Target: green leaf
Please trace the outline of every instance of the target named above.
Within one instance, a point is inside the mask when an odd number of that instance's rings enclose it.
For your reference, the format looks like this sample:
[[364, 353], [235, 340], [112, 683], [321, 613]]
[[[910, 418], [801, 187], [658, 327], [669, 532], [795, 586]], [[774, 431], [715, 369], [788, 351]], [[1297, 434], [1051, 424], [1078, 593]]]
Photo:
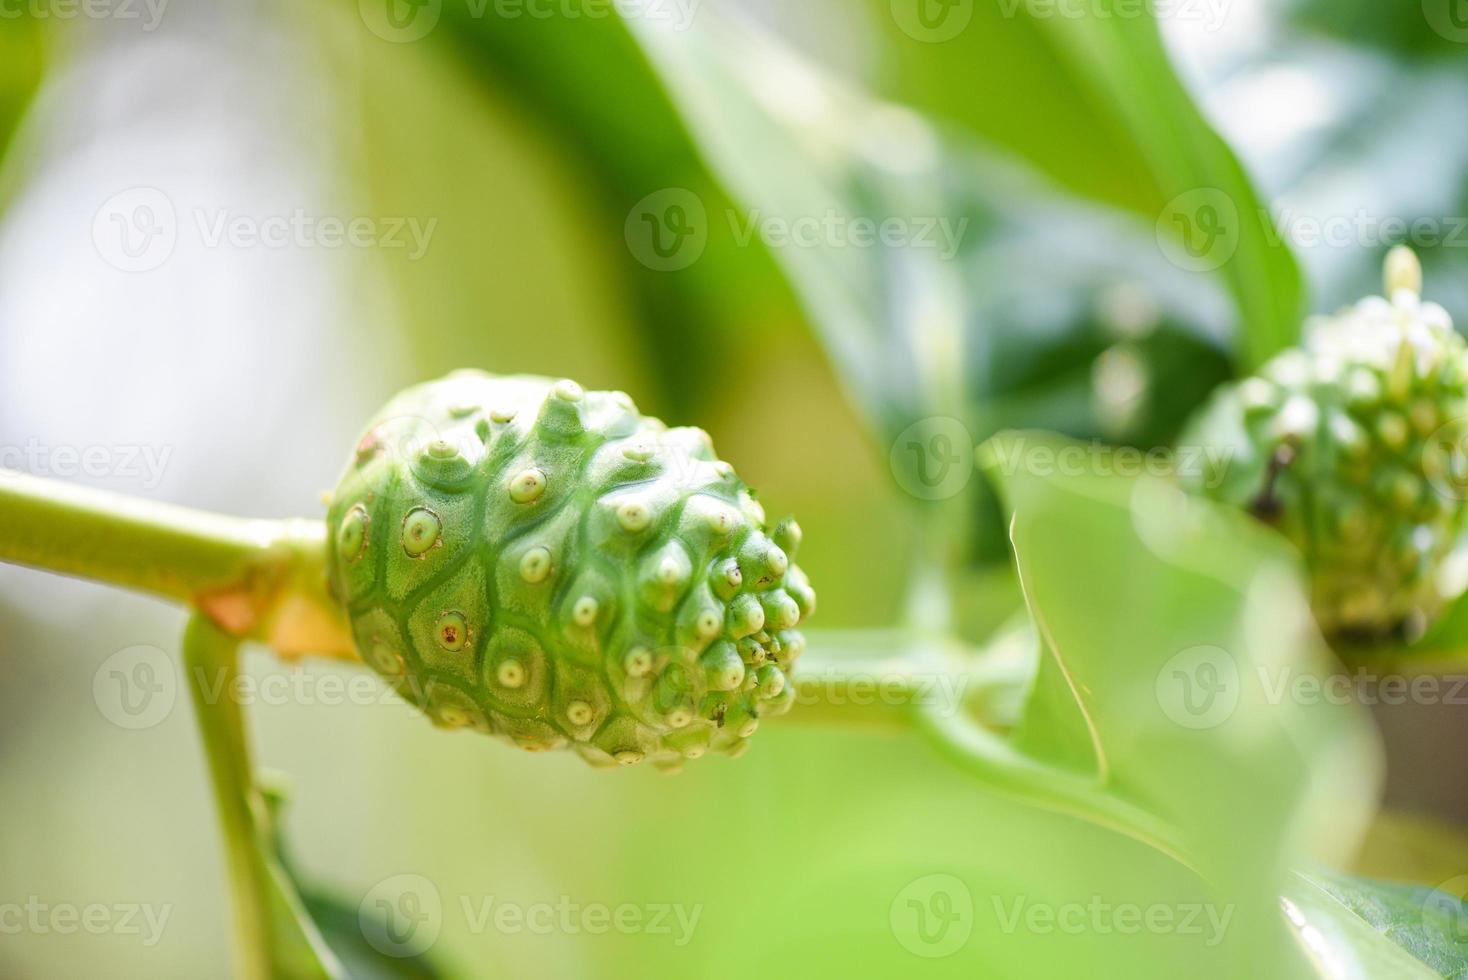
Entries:
[[1321, 976], [1334, 978], [1425, 977], [1468, 977], [1468, 911], [1459, 894], [1415, 885], [1379, 881], [1323, 872], [1294, 872], [1284, 898], [1286, 917]]
[[1138, 460], [1040, 433], [1007, 433], [987, 443], [984, 462], [1011, 510], [1011, 537], [1028, 607], [1042, 641], [1042, 662], [1015, 733], [990, 757], [992, 772], [1010, 771], [1008, 787], [1079, 813], [1094, 803], [1094, 819], [1173, 852], [1198, 872], [1222, 903], [1236, 906], [1247, 942], [1232, 951], [1253, 970], [1276, 967], [1286, 953], [1275, 907], [1286, 863], [1308, 855], [1339, 859], [1355, 847], [1374, 802], [1381, 761], [1370, 721], [1360, 707], [1289, 695], [1298, 682], [1318, 682], [1331, 673], [1331, 661], [1310, 621], [1294, 558], [1275, 536], [1231, 511], [1188, 497], [1166, 479], [1124, 475]]
[[[512, 104], [514, 113], [550, 140], [589, 204], [579, 218], [582, 228], [611, 260], [632, 294], [638, 325], [647, 337], [642, 351], [655, 367], [647, 380], [663, 385], [666, 401], [656, 409], [675, 416], [698, 414], [722, 394], [711, 379], [720, 379], [725, 361], [739, 356], [750, 331], [768, 331], [793, 316], [787, 287], [757, 240], [750, 248], [738, 242], [722, 215], [733, 206], [711, 175], [662, 84], [618, 15], [581, 16], [556, 7], [530, 17], [524, 9], [450, 1], [443, 5], [443, 28], [493, 100]], [[690, 216], [702, 233], [682, 240], [666, 229], [674, 253], [666, 268], [631, 239], [644, 213], [656, 218], [690, 200], [697, 203]]]
[[[5, 18], [5, 30], [0, 32], [0, 161], [4, 161], [21, 120], [41, 81], [45, 61], [40, 27], [34, 19], [22, 15], [17, 19], [10, 15]], [[0, 204], [4, 204], [18, 175], [8, 168], [0, 172]]]
[[[1189, 234], [1186, 223], [1213, 219], [1206, 208], [1217, 208], [1218, 228], [1198, 266], [1200, 276], [1214, 268], [1224, 277], [1237, 307], [1235, 338], [1245, 367], [1256, 367], [1274, 353], [1296, 342], [1305, 308], [1303, 283], [1288, 245], [1273, 238], [1263, 203], [1235, 154], [1204, 118], [1174, 71], [1152, 15], [1128, 16], [1099, 8], [1081, 16], [1057, 15], [1053, 7], [1015, 2], [973, 3], [971, 20], [941, 44], [916, 35], [887, 10], [916, 5], [908, 1], [870, 0], [873, 22], [886, 25], [883, 69], [871, 80], [878, 92], [963, 124], [982, 137], [1015, 150], [1074, 190], [1138, 213], [1161, 233]], [[1003, 98], [976, 97], [975, 93], [1007, 93]]]
[[[1074, 433], [1153, 442], [1166, 438], [1210, 383], [1228, 374], [1222, 358], [1204, 334], [1213, 305], [1191, 275], [1167, 264], [1150, 232], [1115, 214], [1081, 206], [1020, 163], [899, 105], [879, 101], [821, 69], [758, 27], [726, 11], [706, 8], [682, 31], [648, 18], [628, 23], [661, 75], [709, 166], [744, 209], [729, 214], [750, 232], [757, 221], [828, 223], [812, 242], [772, 241], [769, 248], [792, 284], [855, 402], [863, 408], [883, 451], [909, 443], [909, 430], [937, 418], [957, 419], [968, 430], [954, 437], [970, 446], [1008, 424], [1045, 424]], [[1097, 360], [1111, 351], [1142, 377], [1144, 410], [1120, 423], [1109, 423], [1096, 391]], [[974, 480], [967, 508], [931, 506], [926, 509], [945, 545], [963, 544], [961, 529], [972, 513], [992, 511], [982, 484]], [[1122, 342], [1107, 303], [1141, 280], [1139, 337]], [[861, 226], [914, 231], [914, 237], [856, 247], [839, 233]], [[980, 525], [977, 552], [990, 557], [1002, 551], [988, 516]], [[1088, 244], [1101, 240], [1112, 243], [1105, 255]]]

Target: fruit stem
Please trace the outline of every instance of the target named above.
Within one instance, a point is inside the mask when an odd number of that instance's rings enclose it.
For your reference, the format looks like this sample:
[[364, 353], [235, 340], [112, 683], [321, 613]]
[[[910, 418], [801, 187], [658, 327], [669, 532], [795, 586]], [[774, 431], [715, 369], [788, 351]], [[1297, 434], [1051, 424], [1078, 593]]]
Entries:
[[185, 630], [182, 652], [219, 816], [232, 891], [236, 964], [235, 975], [246, 980], [267, 980], [284, 975], [309, 980], [333, 980], [345, 974], [303, 908], [298, 894], [273, 853], [274, 830], [266, 801], [255, 780], [240, 701], [226, 693], [237, 689], [240, 639], [225, 633], [204, 614], [194, 613]]
[[267, 980], [271, 975], [271, 951], [269, 903], [269, 876], [259, 848], [256, 821], [262, 802], [252, 783], [240, 704], [228, 697], [212, 702], [208, 695], [210, 679], [216, 677], [226, 685], [235, 683], [239, 641], [219, 631], [210, 620], [196, 614], [187, 625], [182, 651], [212, 783], [226, 850], [233, 901], [236, 975], [247, 980]]
[[324, 527], [319, 521], [247, 519], [213, 514], [0, 469], [0, 560], [123, 587], [182, 603], [199, 610], [230, 636], [263, 642], [287, 656], [313, 653], [336, 657], [354, 657], [344, 617], [326, 589]]

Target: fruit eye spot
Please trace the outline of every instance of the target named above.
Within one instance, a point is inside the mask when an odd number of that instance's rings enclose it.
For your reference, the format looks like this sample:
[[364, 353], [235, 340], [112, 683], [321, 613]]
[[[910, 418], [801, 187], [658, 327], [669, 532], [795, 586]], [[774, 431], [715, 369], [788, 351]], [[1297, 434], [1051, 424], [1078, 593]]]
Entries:
[[421, 557], [438, 544], [442, 527], [440, 518], [433, 511], [420, 507], [410, 512], [403, 521], [402, 544], [405, 552], [412, 557]]
[[372, 663], [379, 672], [388, 675], [401, 675], [405, 669], [401, 656], [387, 644], [379, 642], [373, 645], [371, 649]]
[[592, 706], [585, 701], [573, 700], [568, 705], [566, 711], [567, 718], [573, 725], [582, 726], [590, 724], [594, 719], [595, 715]]
[[449, 651], [457, 651], [463, 649], [467, 641], [468, 633], [468, 627], [467, 622], [462, 614], [457, 612], [446, 612], [439, 618], [436, 628], [437, 639], [440, 646]]
[[624, 530], [630, 532], [636, 532], [646, 529], [651, 522], [651, 512], [647, 505], [640, 501], [626, 501], [617, 508], [617, 520]]
[[525, 681], [525, 669], [521, 663], [513, 659], [505, 661], [498, 666], [496, 673], [496, 677], [500, 684], [507, 688], [519, 688]]
[[624, 661], [624, 666], [628, 675], [634, 677], [644, 677], [651, 671], [653, 664], [652, 654], [644, 648], [639, 647], [632, 650], [628, 653]]
[[343, 560], [353, 562], [361, 558], [366, 549], [367, 531], [371, 520], [366, 509], [360, 504], [353, 506], [345, 517], [338, 531], [337, 539], [338, 553]]
[[510, 479], [509, 492], [512, 499], [518, 503], [529, 503], [539, 498], [545, 490], [547, 485], [546, 475], [540, 470], [533, 467], [522, 471]]
[[584, 596], [576, 601], [572, 611], [572, 617], [575, 623], [582, 626], [589, 626], [595, 621], [599, 609], [599, 605], [596, 599], [590, 596]]
[[700, 613], [696, 622], [696, 628], [699, 635], [706, 638], [717, 634], [721, 625], [721, 621], [717, 612], [711, 609], [705, 609]]
[[533, 584], [543, 582], [549, 575], [551, 568], [551, 554], [545, 547], [535, 547], [528, 551], [523, 557], [520, 563], [520, 572], [523, 580]]

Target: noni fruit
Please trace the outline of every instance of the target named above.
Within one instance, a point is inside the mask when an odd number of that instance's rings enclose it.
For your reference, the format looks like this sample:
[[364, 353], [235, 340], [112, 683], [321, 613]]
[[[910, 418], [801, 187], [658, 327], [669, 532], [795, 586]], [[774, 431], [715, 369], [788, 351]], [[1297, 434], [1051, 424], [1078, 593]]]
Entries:
[[1314, 613], [1324, 631], [1341, 634], [1381, 634], [1412, 623], [1419, 627], [1463, 586], [1450, 559], [1464, 530], [1468, 479], [1463, 436], [1468, 433], [1468, 352], [1442, 306], [1420, 300], [1421, 268], [1411, 250], [1399, 247], [1387, 256], [1385, 297], [1369, 297], [1335, 315], [1308, 322], [1304, 346], [1277, 354], [1254, 376], [1219, 392], [1182, 438], [1183, 445], [1208, 447], [1212, 464], [1184, 478], [1200, 491], [1245, 508], [1284, 533], [1301, 552], [1309, 573]]
[[495, 734], [531, 751], [569, 747], [597, 765], [631, 764], [646, 759], [670, 769], [711, 749], [737, 754], [764, 718], [787, 711], [796, 696], [789, 674], [805, 643], [797, 627], [814, 610], [815, 594], [794, 560], [802, 532], [792, 519], [768, 529], [764, 510], [699, 428], [671, 428], [641, 413], [623, 392], [586, 391], [573, 381], [464, 371], [402, 392], [373, 419], [333, 496], [329, 514], [331, 587], [346, 607], [362, 658], [437, 724]]

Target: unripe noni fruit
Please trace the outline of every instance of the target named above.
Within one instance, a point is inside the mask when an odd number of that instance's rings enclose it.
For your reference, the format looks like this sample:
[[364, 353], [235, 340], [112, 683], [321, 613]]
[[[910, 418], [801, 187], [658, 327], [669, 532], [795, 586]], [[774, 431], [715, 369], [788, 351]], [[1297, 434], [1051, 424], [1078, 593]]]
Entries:
[[1302, 553], [1309, 572], [1315, 617], [1326, 632], [1378, 634], [1410, 623], [1419, 626], [1462, 586], [1449, 581], [1448, 562], [1465, 525], [1468, 466], [1461, 437], [1468, 433], [1468, 352], [1442, 306], [1420, 301], [1421, 269], [1410, 250], [1398, 247], [1389, 254], [1386, 266], [1387, 298], [1369, 297], [1335, 315], [1309, 322], [1304, 347], [1279, 353], [1254, 376], [1218, 393], [1181, 439], [1184, 450], [1200, 449], [1208, 464], [1185, 472], [1184, 479], [1208, 495], [1244, 507], [1283, 532]]
[[372, 422], [331, 501], [331, 586], [347, 609], [362, 658], [437, 724], [498, 735], [532, 751], [569, 746], [599, 766], [648, 760], [670, 769], [711, 749], [737, 754], [764, 718], [787, 711], [795, 695], [788, 676], [805, 643], [796, 627], [813, 611], [815, 595], [794, 560], [801, 530], [791, 519], [770, 530], [761, 506], [699, 428], [670, 428], [640, 413], [623, 392], [587, 392], [574, 382], [462, 372], [400, 393]]

